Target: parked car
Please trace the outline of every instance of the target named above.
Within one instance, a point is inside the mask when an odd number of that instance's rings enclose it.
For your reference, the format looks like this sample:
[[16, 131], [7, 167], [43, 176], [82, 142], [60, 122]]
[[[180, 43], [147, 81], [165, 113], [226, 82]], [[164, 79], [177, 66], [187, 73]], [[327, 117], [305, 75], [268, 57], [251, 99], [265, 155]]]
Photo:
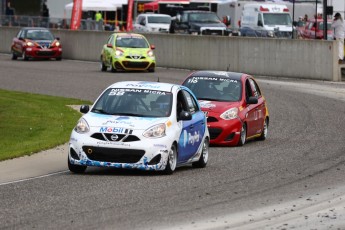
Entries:
[[268, 134], [269, 115], [266, 101], [258, 84], [254, 78], [248, 74], [231, 72], [215, 71], [196, 71], [189, 75], [182, 84], [192, 90], [196, 96], [202, 109], [207, 117], [207, 122], [211, 140], [209, 144], [228, 146], [241, 146], [245, 144], [247, 140], [256, 138], [261, 140], [265, 140]]
[[177, 12], [176, 17], [172, 21], [170, 29], [170, 33], [188, 34], [195, 35], [214, 35], [229, 36], [232, 32], [219, 18], [216, 13], [208, 11], [200, 10], [181, 10]]
[[[316, 19], [312, 19], [308, 21], [307, 21], [304, 27], [298, 27], [298, 31], [299, 35], [301, 38], [312, 39], [323, 39], [324, 37], [324, 23], [323, 19], [319, 19], [315, 20]], [[334, 33], [332, 28], [331, 27], [332, 22], [333, 21], [329, 20], [327, 22], [327, 40], [333, 40], [334, 38]]]
[[85, 114], [79, 120], [72, 132], [69, 143], [68, 164], [69, 170], [75, 173], [83, 173], [88, 166], [107, 167], [130, 169], [151, 170], [163, 171], [168, 174], [172, 174], [176, 167], [187, 164], [191, 164], [195, 167], [205, 167], [208, 161], [209, 141], [209, 133], [207, 127], [205, 114], [201, 111], [197, 99], [189, 89], [180, 85], [157, 82], [131, 81], [117, 82], [107, 88], [89, 109], [88, 105], [81, 106], [80, 111]]
[[29, 58], [42, 58], [47, 59], [54, 58], [57, 60], [61, 60], [62, 56], [62, 47], [58, 37], [56, 38], [49, 30], [45, 28], [35, 27], [24, 27], [19, 31], [17, 35], [13, 40], [11, 47], [12, 59], [15, 60], [19, 57], [21, 57], [25, 60], [29, 60]]
[[170, 15], [164, 14], [145, 13], [143, 14], [139, 14], [133, 26], [134, 26], [134, 31], [137, 32], [159, 32], [168, 33], [170, 28], [171, 21], [172, 19]]
[[119, 70], [131, 71], [136, 70], [154, 72], [155, 70], [156, 59], [153, 50], [155, 49], [154, 45], [150, 45], [148, 41], [145, 36], [140, 34], [134, 33], [114, 33], [109, 36], [106, 44], [103, 47], [101, 54], [101, 70], [106, 72], [109, 66], [112, 72], [116, 72]]

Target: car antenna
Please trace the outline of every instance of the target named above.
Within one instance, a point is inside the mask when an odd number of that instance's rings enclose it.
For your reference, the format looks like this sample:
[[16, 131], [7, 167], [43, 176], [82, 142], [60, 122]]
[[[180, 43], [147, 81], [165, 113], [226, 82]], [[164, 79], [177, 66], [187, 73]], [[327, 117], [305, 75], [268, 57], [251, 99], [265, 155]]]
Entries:
[[161, 82], [160, 81], [158, 76], [157, 82]]

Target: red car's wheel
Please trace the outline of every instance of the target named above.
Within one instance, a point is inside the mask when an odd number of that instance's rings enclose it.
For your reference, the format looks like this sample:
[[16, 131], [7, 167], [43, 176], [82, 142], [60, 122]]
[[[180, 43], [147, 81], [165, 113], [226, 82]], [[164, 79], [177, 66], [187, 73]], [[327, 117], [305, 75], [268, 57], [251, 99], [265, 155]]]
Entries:
[[240, 134], [240, 140], [239, 138], [238, 146], [243, 146], [246, 142], [247, 133], [246, 128], [247, 130], [246, 123], [243, 123]]
[[266, 117], [264, 121], [263, 128], [262, 132], [259, 138], [259, 140], [265, 140], [267, 138], [268, 132], [268, 118]]
[[10, 59], [15, 60], [17, 60], [17, 56], [14, 52], [13, 50], [12, 52], [12, 58]]
[[25, 61], [29, 60], [28, 56], [27, 56], [25, 51], [24, 50], [22, 57], [23, 55], [23, 60]]

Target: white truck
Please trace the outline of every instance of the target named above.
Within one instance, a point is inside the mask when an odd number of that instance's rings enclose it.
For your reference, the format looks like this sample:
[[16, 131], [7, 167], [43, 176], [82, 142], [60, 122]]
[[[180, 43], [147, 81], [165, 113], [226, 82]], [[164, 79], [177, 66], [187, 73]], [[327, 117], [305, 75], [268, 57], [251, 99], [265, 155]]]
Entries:
[[172, 18], [170, 15], [165, 14], [145, 13], [143, 14], [139, 14], [137, 17], [133, 27], [135, 32], [159, 32], [168, 33], [169, 31]]
[[279, 4], [261, 3], [245, 3], [242, 13], [241, 20], [241, 28], [240, 30], [241, 36], [262, 37], [272, 37], [287, 38], [291, 38], [293, 29], [291, 16], [289, 10], [286, 5]]

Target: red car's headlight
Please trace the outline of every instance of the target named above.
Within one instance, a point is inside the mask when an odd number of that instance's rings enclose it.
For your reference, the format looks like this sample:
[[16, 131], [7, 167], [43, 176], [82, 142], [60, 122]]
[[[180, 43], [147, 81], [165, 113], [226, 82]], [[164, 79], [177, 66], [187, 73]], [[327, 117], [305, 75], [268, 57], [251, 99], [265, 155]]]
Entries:
[[34, 46], [34, 43], [30, 41], [28, 41], [27, 43], [26, 41], [26, 46], [27, 46], [31, 47]]
[[225, 120], [229, 120], [234, 119], [238, 117], [238, 111], [239, 111], [237, 107], [233, 108], [232, 108], [224, 112], [220, 115], [221, 118]]

